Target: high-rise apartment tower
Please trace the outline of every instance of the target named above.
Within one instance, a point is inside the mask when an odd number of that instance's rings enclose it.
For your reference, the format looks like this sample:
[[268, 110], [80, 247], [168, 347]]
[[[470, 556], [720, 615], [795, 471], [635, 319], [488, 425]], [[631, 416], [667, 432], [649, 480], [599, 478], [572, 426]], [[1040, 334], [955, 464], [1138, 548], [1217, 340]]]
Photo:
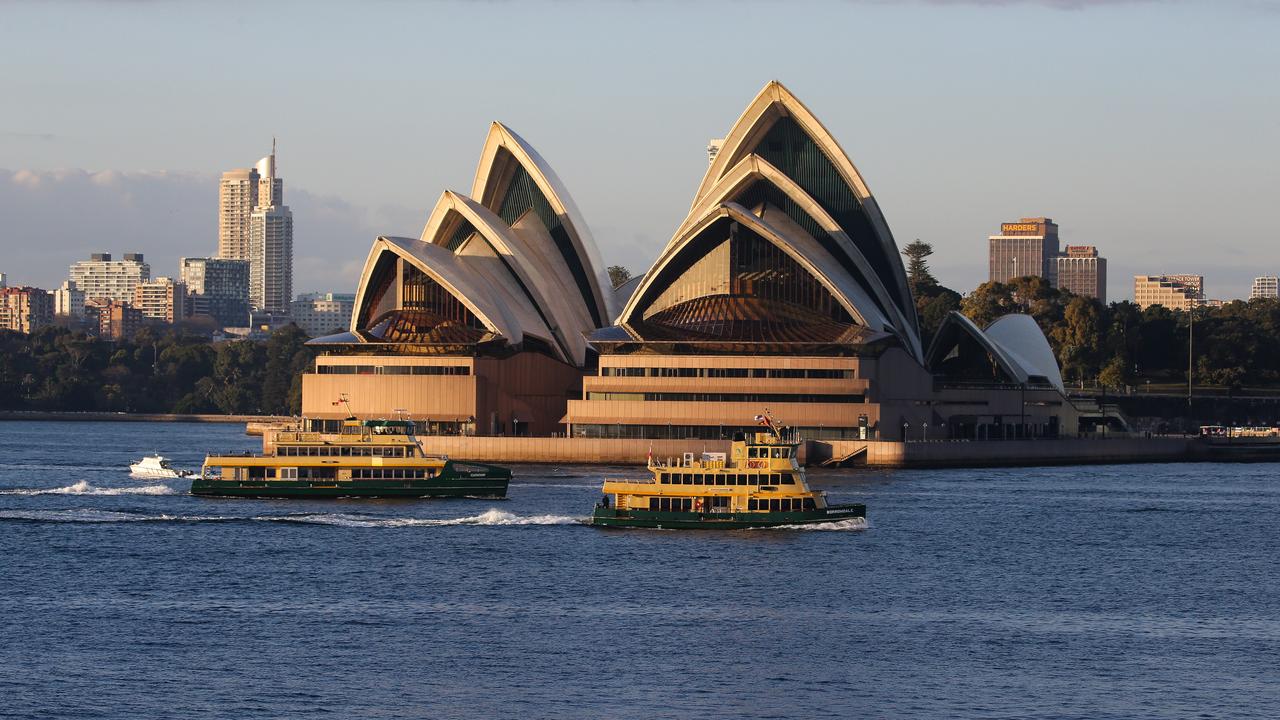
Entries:
[[1276, 298], [1280, 297], [1280, 279], [1276, 276], [1263, 276], [1254, 279], [1249, 299], [1270, 298]]
[[219, 259], [242, 260], [249, 262], [249, 300], [252, 309], [287, 315], [292, 294], [292, 252], [293, 230], [291, 210], [284, 204], [282, 179], [276, 175], [275, 140], [271, 152], [252, 168], [232, 170], [223, 174], [220, 190], [219, 233]]

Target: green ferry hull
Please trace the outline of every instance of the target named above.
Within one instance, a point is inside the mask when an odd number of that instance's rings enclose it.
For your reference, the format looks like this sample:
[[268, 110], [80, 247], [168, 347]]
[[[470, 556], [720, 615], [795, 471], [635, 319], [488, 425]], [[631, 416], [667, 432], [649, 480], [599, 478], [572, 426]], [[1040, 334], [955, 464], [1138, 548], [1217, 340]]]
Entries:
[[850, 519], [865, 518], [865, 506], [860, 504], [830, 506], [822, 509], [790, 512], [762, 512], [720, 513], [631, 510], [620, 511], [611, 508], [595, 507], [590, 525], [607, 527], [679, 529], [738, 529], [831, 523]]
[[304, 499], [457, 497], [502, 498], [506, 496], [510, 475], [503, 477], [442, 477], [420, 480], [300, 480], [242, 481], [211, 478], [197, 478], [192, 481], [191, 494], [201, 496]]

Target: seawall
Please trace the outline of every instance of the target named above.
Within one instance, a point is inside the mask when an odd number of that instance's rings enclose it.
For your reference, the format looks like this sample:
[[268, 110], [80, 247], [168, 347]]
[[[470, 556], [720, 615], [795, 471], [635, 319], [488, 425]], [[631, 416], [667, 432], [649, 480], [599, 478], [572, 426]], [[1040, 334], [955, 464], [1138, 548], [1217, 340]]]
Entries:
[[249, 434], [259, 434], [262, 426], [292, 420], [286, 417], [250, 415], [191, 414], [100, 412], [13, 411], [0, 411], [0, 421], [77, 421], [148, 422], [238, 423], [246, 424]]
[[[1192, 438], [1125, 439], [1075, 439], [1020, 441], [926, 442], [806, 441], [801, 445], [799, 459], [805, 465], [816, 466], [831, 459], [846, 459], [844, 465], [876, 467], [970, 467], [1067, 464], [1084, 464], [1191, 461], [1204, 459], [1202, 446]], [[436, 436], [421, 438], [427, 452], [447, 455], [453, 459], [500, 463], [620, 464], [627, 465], [644, 464], [651, 448], [655, 461], [681, 457], [684, 452], [728, 452], [729, 441], [558, 438], [533, 438]]]

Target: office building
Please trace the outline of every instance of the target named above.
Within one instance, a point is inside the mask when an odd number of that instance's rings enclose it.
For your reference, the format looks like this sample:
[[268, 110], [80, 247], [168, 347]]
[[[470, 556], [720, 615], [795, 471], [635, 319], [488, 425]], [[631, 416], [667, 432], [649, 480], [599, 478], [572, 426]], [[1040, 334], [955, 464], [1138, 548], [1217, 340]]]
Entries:
[[1007, 283], [1014, 278], [1029, 276], [1044, 277], [1052, 282], [1056, 266], [1052, 261], [1058, 254], [1059, 242], [1058, 227], [1051, 219], [1043, 217], [1030, 217], [1011, 223], [1002, 223], [1000, 234], [989, 236], [989, 281]]
[[312, 338], [343, 331], [349, 325], [354, 306], [355, 294], [319, 293], [302, 294], [292, 303], [289, 315], [296, 325]]
[[1249, 299], [1270, 298], [1272, 299], [1280, 297], [1280, 279], [1275, 276], [1263, 276], [1254, 279]]
[[1203, 286], [1203, 275], [1138, 275], [1134, 277], [1134, 296], [1136, 304], [1143, 309], [1155, 305], [1159, 305], [1172, 310], [1187, 310], [1204, 301]]
[[1095, 298], [1106, 304], [1106, 259], [1099, 257], [1096, 247], [1081, 245], [1065, 245], [1064, 253], [1052, 259], [1055, 269], [1053, 275], [1055, 287], [1082, 296]]
[[284, 204], [283, 179], [277, 176], [275, 144], [273, 139], [272, 152], [253, 167], [229, 171], [223, 174], [220, 186], [219, 219], [219, 259], [241, 260], [249, 262], [249, 302], [252, 309], [283, 315], [287, 312], [292, 296], [293, 223], [291, 210]]
[[122, 260], [114, 260], [110, 253], [94, 253], [89, 260], [77, 262], [70, 266], [69, 280], [82, 292], [87, 300], [96, 299], [106, 299], [121, 302], [132, 302], [136, 285], [150, 279], [150, 268], [141, 253], [125, 253]]
[[135, 287], [135, 293], [132, 305], [140, 311], [145, 319], [172, 324], [183, 319], [187, 316], [185, 305], [187, 290], [185, 284], [167, 277], [161, 277], [139, 284]]
[[199, 298], [192, 309], [192, 314], [206, 314], [211, 316], [223, 327], [247, 327], [250, 309], [249, 300], [249, 286], [250, 266], [249, 261], [214, 258], [180, 258], [180, 277], [193, 297]]
[[28, 334], [53, 323], [54, 307], [52, 295], [43, 289], [23, 286], [11, 287], [0, 287], [0, 330], [7, 330]]
[[0, 272], [0, 289], [7, 288], [7, 274]]

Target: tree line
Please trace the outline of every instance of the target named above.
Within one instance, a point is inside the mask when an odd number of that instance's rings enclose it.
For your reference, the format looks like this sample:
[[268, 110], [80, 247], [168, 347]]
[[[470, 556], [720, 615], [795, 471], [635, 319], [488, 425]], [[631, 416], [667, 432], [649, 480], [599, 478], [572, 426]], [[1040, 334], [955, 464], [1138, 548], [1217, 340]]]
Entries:
[[1068, 384], [1100, 385], [1113, 388], [1151, 383], [1157, 385], [1185, 383], [1190, 359], [1196, 384], [1232, 388], [1280, 386], [1280, 299], [1260, 299], [1229, 302], [1220, 307], [1200, 307], [1188, 312], [1153, 305], [1143, 310], [1130, 300], [1107, 304], [1052, 287], [1044, 278], [1036, 276], [1017, 278], [1008, 283], [986, 282], [964, 297], [937, 282], [926, 263], [933, 247], [918, 240], [904, 247], [910, 285], [915, 298], [926, 348], [944, 318], [951, 310], [959, 310], [981, 327], [1008, 313], [1026, 313], [1035, 319], [1047, 337]]
[[0, 410], [19, 410], [298, 415], [301, 408], [301, 374], [310, 366], [315, 354], [304, 345], [308, 336], [292, 324], [271, 334], [265, 341], [240, 340], [213, 344], [206, 338], [171, 329], [144, 327], [132, 339], [113, 343], [62, 327], [47, 327], [28, 335], [0, 330]]

